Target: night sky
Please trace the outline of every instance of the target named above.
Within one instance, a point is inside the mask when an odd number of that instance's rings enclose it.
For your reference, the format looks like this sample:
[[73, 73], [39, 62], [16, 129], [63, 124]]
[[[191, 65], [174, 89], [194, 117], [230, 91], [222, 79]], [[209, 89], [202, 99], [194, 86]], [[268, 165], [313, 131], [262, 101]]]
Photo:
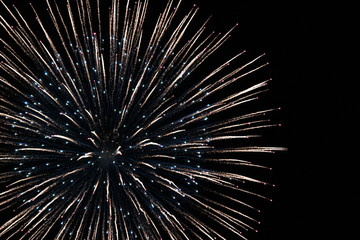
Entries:
[[269, 75], [274, 79], [270, 85], [273, 104], [282, 107], [281, 115], [277, 117], [282, 124], [282, 128], [276, 138], [288, 151], [279, 155], [273, 161], [274, 167], [273, 176], [276, 187], [274, 193], [274, 200], [263, 212], [263, 218], [260, 231], [253, 239], [333, 239], [337, 237], [348, 240], [355, 230], [355, 206], [359, 199], [355, 184], [357, 155], [354, 149], [357, 139], [354, 126], [358, 121], [356, 115], [359, 111], [357, 83], [359, 79], [358, 74], [354, 74], [359, 68], [359, 33], [360, 21], [353, 5], [341, 2], [325, 2], [315, 4], [313, 1], [237, 1], [223, 0], [210, 4], [206, 1], [197, 1], [201, 11], [207, 13], [213, 13], [213, 20], [210, 25], [220, 29], [238, 21], [239, 27], [232, 35], [231, 44], [224, 46], [229, 53], [234, 49], [246, 49], [249, 54], [267, 53], [267, 59], [270, 63]]

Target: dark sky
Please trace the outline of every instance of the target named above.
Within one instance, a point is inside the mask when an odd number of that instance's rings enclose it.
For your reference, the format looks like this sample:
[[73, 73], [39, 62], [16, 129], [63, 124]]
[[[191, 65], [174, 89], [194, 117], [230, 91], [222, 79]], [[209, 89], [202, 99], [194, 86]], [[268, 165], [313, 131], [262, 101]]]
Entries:
[[283, 108], [284, 142], [289, 149], [277, 162], [275, 171], [277, 185], [274, 204], [266, 213], [258, 239], [332, 239], [337, 235], [346, 240], [355, 224], [349, 219], [353, 215], [356, 193], [353, 186], [354, 175], [350, 169], [357, 163], [350, 153], [351, 149], [350, 139], [353, 129], [351, 125], [356, 122], [350, 116], [353, 111], [358, 111], [360, 106], [355, 107], [356, 94], [353, 88], [357, 80], [351, 73], [356, 66], [357, 57], [351, 57], [356, 55], [358, 48], [354, 47], [359, 38], [356, 32], [359, 27], [359, 20], [353, 10], [354, 6], [342, 4], [328, 3], [315, 5], [310, 1], [290, 1], [281, 4], [270, 1], [266, 3], [255, 1], [250, 4], [241, 2], [235, 7], [230, 7], [234, 1], [222, 1], [221, 6], [210, 6], [217, 12], [222, 12], [223, 18], [236, 19], [240, 24], [239, 30], [233, 37], [240, 40], [238, 45], [255, 52], [262, 51], [269, 53], [269, 59], [273, 80], [273, 92]]
[[234, 49], [246, 49], [250, 54], [267, 53], [266, 57], [270, 64], [270, 74], [273, 80], [270, 86], [274, 102], [283, 108], [280, 122], [284, 125], [277, 138], [289, 148], [288, 152], [280, 155], [274, 166], [276, 189], [273, 203], [264, 213], [258, 239], [333, 239], [336, 235], [345, 240], [354, 230], [355, 223], [352, 219], [355, 209], [355, 202], [359, 200], [354, 183], [356, 174], [354, 168], [358, 154], [351, 155], [356, 137], [354, 126], [356, 120], [355, 113], [359, 111], [359, 106], [355, 101], [358, 95], [355, 85], [360, 79], [353, 74], [358, 68], [359, 39], [358, 34], [360, 23], [353, 6], [343, 3], [328, 2], [314, 4], [312, 1], [241, 1], [221, 0], [210, 3], [206, 1], [197, 1], [201, 11], [213, 13], [213, 23], [217, 28], [226, 27], [235, 22], [239, 22], [239, 28], [234, 32], [229, 53]]

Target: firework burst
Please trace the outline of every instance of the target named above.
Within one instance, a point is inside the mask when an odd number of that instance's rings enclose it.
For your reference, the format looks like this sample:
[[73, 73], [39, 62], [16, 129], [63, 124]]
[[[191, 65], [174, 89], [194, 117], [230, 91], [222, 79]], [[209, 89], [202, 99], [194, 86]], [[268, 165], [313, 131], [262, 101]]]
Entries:
[[67, 1], [67, 4], [45, 0], [48, 16], [44, 17], [30, 3], [29, 8], [35, 15], [38, 31], [34, 30], [35, 26], [16, 7], [0, 0], [5, 14], [0, 16], [0, 24], [3, 30], [0, 40], [2, 44], [0, 70], [0, 158], [3, 168], [0, 178], [3, 187], [0, 197], [0, 209], [6, 218], [0, 229], [0, 237], [6, 239], [42, 239], [47, 236], [60, 239], [225, 239], [227, 232], [244, 239], [244, 231], [255, 229], [258, 222], [251, 216], [259, 210], [250, 204], [252, 197], [268, 199], [247, 186], [267, 183], [246, 174], [246, 169], [267, 169], [268, 167], [241, 158], [248, 153], [268, 153], [284, 149], [279, 147], [254, 146], [249, 139], [259, 137], [259, 129], [275, 126], [264, 115], [277, 109], [268, 109], [251, 112], [240, 112], [241, 107], [255, 101], [258, 95], [266, 90], [267, 80], [239, 89], [238, 81], [268, 64], [257, 64], [260, 56], [239, 67], [228, 67], [246, 52], [235, 54], [229, 60], [200, 77], [192, 77], [193, 72], [228, 39], [233, 26], [226, 34], [205, 33], [206, 21], [194, 32], [189, 41], [184, 41], [184, 37], [199, 8], [195, 6], [176, 25], [172, 24], [180, 3], [168, 2], [149, 35], [143, 31], [149, 1], [126, 2], [123, 11], [119, 0], [112, 0], [109, 9], [103, 10], [102, 2], [89, 0]]

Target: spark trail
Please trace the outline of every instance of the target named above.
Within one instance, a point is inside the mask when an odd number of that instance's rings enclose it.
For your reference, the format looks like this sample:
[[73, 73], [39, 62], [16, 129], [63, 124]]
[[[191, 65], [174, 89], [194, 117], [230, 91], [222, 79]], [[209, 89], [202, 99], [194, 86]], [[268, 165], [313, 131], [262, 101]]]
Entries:
[[100, 0], [57, 1], [45, 0], [47, 15], [41, 14], [30, 4], [29, 9], [35, 16], [37, 27], [13, 5], [4, 0], [0, 0], [4, 14], [0, 16], [1, 34], [0, 41], [3, 47], [0, 51], [0, 159], [2, 167], [0, 181], [3, 186], [0, 196], [0, 210], [7, 218], [0, 228], [0, 237], [6, 239], [41, 239], [47, 235], [58, 239], [225, 239], [228, 234], [245, 239], [247, 230], [255, 230], [258, 222], [252, 215], [260, 211], [250, 203], [252, 198], [268, 199], [247, 186], [267, 184], [267, 182], [244, 174], [237, 170], [250, 168], [259, 170], [270, 168], [241, 158], [249, 153], [258, 154], [285, 150], [281, 147], [257, 146], [246, 143], [249, 139], [261, 137], [261, 129], [278, 126], [267, 119], [266, 115], [276, 109], [268, 109], [251, 112], [240, 112], [241, 107], [253, 104], [264, 91], [269, 80], [264, 80], [235, 92], [228, 89], [239, 89], [240, 81], [266, 65], [261, 63], [262, 55], [240, 66], [232, 66], [246, 51], [239, 52], [200, 78], [191, 76], [229, 37], [233, 27], [225, 34], [206, 33], [207, 20], [188, 38], [188, 31], [199, 8], [195, 6], [179, 21], [174, 21], [181, 2], [169, 1], [158, 18], [152, 32], [143, 30], [149, 1], [125, 2], [112, 0], [107, 11]]

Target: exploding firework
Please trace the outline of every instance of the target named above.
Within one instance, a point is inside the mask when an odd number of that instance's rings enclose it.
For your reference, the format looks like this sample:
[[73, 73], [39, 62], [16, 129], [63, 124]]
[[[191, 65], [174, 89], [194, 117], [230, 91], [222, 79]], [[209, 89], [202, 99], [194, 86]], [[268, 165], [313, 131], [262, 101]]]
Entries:
[[284, 149], [279, 147], [257, 146], [252, 139], [258, 139], [260, 130], [277, 125], [270, 122], [265, 115], [277, 109], [241, 111], [242, 107], [252, 104], [265, 89], [268, 79], [254, 85], [241, 87], [238, 81], [268, 64], [257, 64], [262, 56], [236, 67], [228, 66], [244, 55], [244, 51], [235, 54], [222, 64], [199, 77], [192, 76], [214, 52], [228, 39], [233, 26], [226, 34], [206, 33], [206, 22], [193, 32], [189, 41], [183, 41], [198, 9], [195, 5], [177, 24], [173, 24], [180, 2], [168, 2], [151, 31], [143, 31], [149, 1], [127, 2], [123, 8], [119, 0], [112, 0], [107, 10], [100, 1], [80, 0], [65, 3], [46, 0], [47, 17], [30, 4], [29, 8], [36, 17], [36, 25], [16, 8], [1, 0], [4, 15], [0, 16], [2, 50], [0, 52], [0, 158], [2, 166], [0, 204], [4, 223], [0, 228], [0, 238], [5, 239], [114, 239], [224, 239], [230, 234], [238, 238], [244, 238], [248, 229], [256, 230], [258, 222], [252, 215], [259, 211], [251, 202], [252, 198], [268, 199], [252, 189], [253, 185], [267, 183], [245, 173], [268, 168], [244, 157], [252, 153], [268, 153]]

